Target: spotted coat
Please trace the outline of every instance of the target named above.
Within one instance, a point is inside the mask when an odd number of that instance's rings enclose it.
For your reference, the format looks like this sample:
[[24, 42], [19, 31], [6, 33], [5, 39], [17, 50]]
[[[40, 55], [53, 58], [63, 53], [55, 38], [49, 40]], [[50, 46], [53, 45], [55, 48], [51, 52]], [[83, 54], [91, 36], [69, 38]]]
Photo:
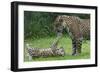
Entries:
[[57, 48], [53, 49], [55, 48], [37, 48], [27, 47], [27, 50], [30, 56], [35, 57], [42, 57], [55, 56], [64, 56], [65, 55], [65, 51], [63, 47]]

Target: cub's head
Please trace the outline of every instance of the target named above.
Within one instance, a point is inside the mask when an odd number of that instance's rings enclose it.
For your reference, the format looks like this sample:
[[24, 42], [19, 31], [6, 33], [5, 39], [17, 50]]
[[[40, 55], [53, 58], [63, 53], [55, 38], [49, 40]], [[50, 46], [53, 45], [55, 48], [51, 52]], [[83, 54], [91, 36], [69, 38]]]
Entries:
[[62, 56], [66, 55], [65, 54], [65, 51], [63, 47], [59, 47], [61, 48], [56, 49], [56, 54]]

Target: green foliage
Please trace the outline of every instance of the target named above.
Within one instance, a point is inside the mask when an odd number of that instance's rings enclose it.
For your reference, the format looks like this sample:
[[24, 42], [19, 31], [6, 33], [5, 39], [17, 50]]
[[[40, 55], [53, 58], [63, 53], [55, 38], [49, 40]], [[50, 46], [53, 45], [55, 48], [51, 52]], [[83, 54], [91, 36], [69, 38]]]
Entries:
[[25, 25], [24, 29], [25, 27], [25, 34], [24, 32], [25, 37], [27, 37], [34, 36], [35, 38], [47, 36], [47, 35], [52, 36], [54, 34], [52, 30], [53, 30], [52, 23], [54, 19], [55, 16], [53, 16], [53, 13], [49, 13], [39, 12], [31, 12], [27, 11], [29, 12], [25, 11], [24, 15], [25, 17], [24, 21]]
[[68, 13], [60, 13], [46, 12], [36, 12], [28, 11], [24, 11], [24, 34], [25, 38], [33, 38], [33, 39], [45, 37], [50, 36], [54, 36], [55, 34], [53, 30], [53, 23], [55, 19], [58, 15], [72, 15], [79, 16], [81, 18], [91, 18], [89, 16], [91, 15], [87, 14], [82, 14]]

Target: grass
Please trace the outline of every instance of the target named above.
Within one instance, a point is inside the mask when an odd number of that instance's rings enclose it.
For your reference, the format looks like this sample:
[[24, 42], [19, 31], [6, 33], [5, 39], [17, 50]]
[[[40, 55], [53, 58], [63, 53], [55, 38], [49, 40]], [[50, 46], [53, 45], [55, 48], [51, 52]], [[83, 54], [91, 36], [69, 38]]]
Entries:
[[[75, 59], [73, 60], [78, 59], [86, 59], [90, 58], [90, 41], [89, 40], [85, 40], [85, 43], [83, 40], [82, 47], [82, 53], [78, 56], [73, 56], [71, 55], [72, 51], [72, 42], [70, 38], [65, 36], [63, 36], [58, 45], [58, 47], [62, 47], [60, 46], [64, 47], [66, 54], [64, 57], [60, 56], [50, 57], [42, 58], [44, 57], [35, 58], [34, 57], [32, 61], [43, 61], [58, 60], [72, 60]], [[56, 37], [46, 37], [46, 38], [32, 39], [25, 39], [25, 45], [27, 43], [31, 44], [32, 47], [45, 48], [49, 48], [52, 43]], [[29, 61], [28, 58], [28, 56], [26, 54], [28, 53], [25, 51], [26, 47], [24, 49], [24, 60], [25, 62]]]

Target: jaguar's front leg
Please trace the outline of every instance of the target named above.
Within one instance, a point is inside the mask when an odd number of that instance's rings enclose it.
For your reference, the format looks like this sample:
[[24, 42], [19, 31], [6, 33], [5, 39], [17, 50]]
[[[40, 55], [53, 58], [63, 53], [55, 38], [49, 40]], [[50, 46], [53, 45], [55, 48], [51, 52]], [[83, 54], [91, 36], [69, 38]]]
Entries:
[[81, 54], [82, 41], [82, 39], [77, 39], [79, 40], [72, 40], [72, 55], [77, 55]]
[[76, 55], [76, 41], [74, 40], [72, 40], [72, 55]]
[[61, 36], [60, 36], [56, 37], [56, 38], [51, 45], [51, 47], [49, 48], [56, 49], [57, 48], [59, 41], [61, 38]]

